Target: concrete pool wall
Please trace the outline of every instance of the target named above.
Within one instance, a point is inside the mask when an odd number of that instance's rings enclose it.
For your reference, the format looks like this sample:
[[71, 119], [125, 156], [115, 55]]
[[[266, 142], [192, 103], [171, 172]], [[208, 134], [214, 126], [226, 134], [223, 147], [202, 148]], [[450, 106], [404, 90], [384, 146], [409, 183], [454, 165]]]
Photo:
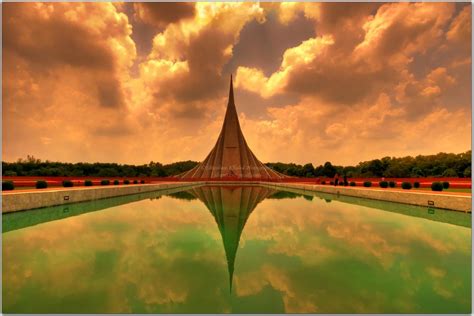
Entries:
[[10, 192], [6, 194], [2, 194], [2, 213], [12, 212], [30, 209], [53, 206], [87, 201], [91, 201], [100, 199], [141, 193], [172, 189], [183, 189], [202, 184], [201, 182], [185, 183], [170, 183], [148, 184], [112, 186], [90, 187], [84, 187], [68, 189], [44, 190], [40, 190], [24, 192]]
[[432, 207], [456, 211], [471, 212], [471, 195], [460, 195], [445, 193], [437, 193], [413, 191], [405, 191], [385, 189], [332, 186], [295, 183], [256, 182], [208, 181], [199, 182], [183, 182], [112, 186], [90, 187], [82, 187], [67, 189], [25, 191], [11, 192], [2, 194], [2, 212], [5, 213], [37, 208], [68, 204], [126, 195], [170, 189], [184, 189], [200, 185], [210, 184], [221, 185], [263, 185], [283, 189], [295, 189], [312, 192], [319, 192], [392, 202], [412, 205]]
[[393, 202], [412, 205], [431, 207], [466, 212], [471, 212], [472, 206], [472, 195], [460, 195], [445, 193], [436, 193], [405, 190], [407, 191], [384, 189], [333, 186], [323, 185], [318, 185], [291, 183], [267, 183], [265, 185], [276, 188], [287, 189], [294, 189], [312, 192], [322, 192], [337, 195], [342, 195], [377, 200]]

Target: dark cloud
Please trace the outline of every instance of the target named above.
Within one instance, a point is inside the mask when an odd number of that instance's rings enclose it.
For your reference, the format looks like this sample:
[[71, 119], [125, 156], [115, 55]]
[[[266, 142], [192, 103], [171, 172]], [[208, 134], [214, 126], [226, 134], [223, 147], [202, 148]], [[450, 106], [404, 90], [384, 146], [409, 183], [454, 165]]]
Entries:
[[249, 22], [242, 30], [240, 34], [239, 42], [234, 46], [232, 59], [224, 66], [224, 71], [229, 73], [234, 72], [238, 66], [255, 67], [259, 67], [267, 76], [278, 69], [281, 63], [283, 54], [288, 47], [293, 47], [299, 45], [302, 41], [315, 36], [314, 25], [311, 21], [304, 18], [301, 12], [296, 18], [287, 25], [284, 25], [279, 22], [275, 11], [270, 11], [266, 18], [265, 23], [260, 23], [256, 21]]
[[124, 98], [120, 83], [116, 78], [111, 77], [98, 81], [97, 84], [98, 100], [100, 105], [104, 107], [109, 107], [113, 108], [122, 106], [124, 101], [123, 100]]
[[133, 132], [131, 128], [125, 124], [122, 124], [117, 122], [113, 124], [106, 126], [100, 126], [95, 128], [93, 132], [93, 135], [99, 137], [121, 137], [130, 135]]
[[211, 23], [196, 36], [191, 39], [186, 54], [189, 70], [189, 75], [163, 82], [157, 97], [171, 98], [181, 102], [189, 102], [199, 100], [207, 100], [222, 96], [226, 93], [227, 82], [226, 78], [228, 74], [221, 74], [221, 68], [228, 58], [224, 52], [225, 48], [233, 44], [234, 39], [234, 35], [219, 31], [218, 23]]
[[179, 20], [193, 17], [195, 13], [195, 8], [194, 3], [176, 2], [144, 2], [142, 3], [134, 3], [134, 7], [137, 19], [138, 19], [144, 23], [152, 25], [161, 28], [167, 26], [168, 24], [178, 22]]
[[[471, 14], [472, 10], [471, 4], [467, 4], [461, 9], [457, 15], [453, 20], [447, 33], [447, 37], [448, 41], [452, 43], [460, 46], [462, 52], [463, 51], [470, 56], [471, 46], [472, 18]], [[459, 4], [456, 9], [460, 9]]]
[[[165, 31], [159, 34], [160, 38], [155, 41], [155, 47], [149, 57], [151, 62], [153, 58], [160, 60], [166, 60], [166, 63], [178, 61], [186, 64], [186, 70], [180, 71], [173, 71], [166, 80], [160, 80], [154, 93], [157, 103], [169, 101], [186, 104], [198, 101], [207, 104], [214, 99], [224, 97], [227, 93], [230, 74], [223, 67], [234, 54], [233, 47], [238, 40], [242, 28], [251, 20], [263, 18], [263, 12], [256, 4], [250, 3], [200, 3], [203, 12], [208, 12], [209, 16], [198, 23], [189, 20], [181, 25], [170, 24]], [[204, 112], [211, 109], [201, 108]]]
[[[91, 81], [97, 88], [98, 104], [105, 107], [121, 107], [124, 103], [121, 84], [117, 77], [117, 58], [107, 40], [108, 36], [120, 35], [127, 31], [119, 25], [113, 25], [105, 32], [98, 31], [79, 21], [67, 15], [78, 8], [79, 4], [73, 4], [69, 8], [57, 4], [52, 11], [49, 7], [36, 8], [33, 3], [5, 3], [3, 7], [3, 18], [2, 25], [3, 29], [4, 61], [8, 64], [18, 57], [27, 63], [30, 72], [38, 81], [40, 76], [61, 76], [61, 72], [65, 69], [76, 69], [77, 76], [84, 76], [84, 80]], [[12, 75], [17, 75], [12, 67]]]
[[130, 23], [132, 27], [132, 32], [131, 37], [135, 44], [137, 52], [137, 58], [134, 64], [131, 69], [131, 73], [133, 76], [137, 76], [139, 72], [138, 66], [140, 62], [146, 61], [146, 57], [150, 52], [153, 45], [153, 38], [157, 33], [157, 29], [156, 27], [142, 22], [141, 20], [135, 13], [134, 3], [128, 2], [124, 2], [122, 8], [125, 14], [127, 14]]
[[324, 28], [324, 31], [329, 31], [333, 32], [339, 30], [337, 29], [346, 24], [353, 24], [355, 20], [358, 20], [363, 17], [376, 14], [377, 10], [383, 3], [357, 3], [351, 2], [345, 3], [337, 2], [339, 3], [324, 2], [320, 4], [320, 18], [318, 21], [318, 26]]
[[170, 109], [170, 114], [173, 118], [180, 119], [187, 119], [198, 120], [202, 119], [205, 115], [205, 109], [203, 106], [196, 102], [193, 102], [189, 103], [184, 106], [181, 104], [174, 104]]
[[357, 44], [363, 40], [365, 33], [363, 26], [369, 17], [377, 12], [377, 9], [383, 4], [379, 3], [338, 3], [324, 2], [320, 4], [320, 11], [319, 18], [315, 27], [318, 34], [331, 34], [337, 44], [333, 48], [333, 50], [347, 52], [353, 49]]
[[[363, 62], [356, 64], [351, 63], [345, 60], [343, 56], [339, 55], [333, 58], [315, 62], [311, 67], [301, 68], [295, 71], [290, 75], [288, 83], [286, 87], [286, 91], [306, 95], [315, 95], [320, 97], [324, 100], [333, 103], [347, 105], [355, 104], [373, 93], [379, 91], [397, 79], [399, 75], [394, 69], [385, 69], [370, 71], [369, 65]], [[353, 72], [357, 68], [366, 70], [361, 72]], [[377, 97], [374, 93], [373, 97]]]
[[59, 16], [53, 16], [48, 19], [42, 19], [28, 12], [32, 4], [7, 3], [3, 4], [3, 19], [2, 23], [3, 33], [3, 49], [12, 51], [40, 68], [62, 65], [77, 67], [112, 70], [114, 59], [110, 48], [100, 39], [99, 35], [93, 33], [82, 25], [65, 19], [63, 15]]
[[[316, 26], [319, 34], [331, 34], [334, 42], [323, 55], [316, 57], [310, 65], [298, 68], [289, 75], [286, 91], [318, 96], [327, 101], [340, 104], [352, 105], [368, 97], [373, 98], [377, 97], [380, 92], [392, 89], [402, 80], [406, 79], [402, 70], [410, 63], [410, 56], [417, 52], [423, 52], [429, 47], [442, 40], [441, 31], [447, 20], [443, 12], [446, 6], [433, 4], [433, 13], [423, 13], [412, 6], [385, 7], [384, 10], [380, 9], [375, 17], [370, 17], [371, 13], [380, 4], [358, 4], [342, 5], [335, 3], [326, 3], [321, 5], [321, 19], [317, 21]], [[387, 23], [386, 27], [373, 30], [377, 35], [372, 34], [373, 38], [368, 38], [357, 34], [366, 34], [367, 22], [375, 18]], [[359, 45], [365, 41], [370, 41], [367, 46], [363, 48], [358, 53]], [[408, 22], [404, 15], [410, 12], [414, 13]]]

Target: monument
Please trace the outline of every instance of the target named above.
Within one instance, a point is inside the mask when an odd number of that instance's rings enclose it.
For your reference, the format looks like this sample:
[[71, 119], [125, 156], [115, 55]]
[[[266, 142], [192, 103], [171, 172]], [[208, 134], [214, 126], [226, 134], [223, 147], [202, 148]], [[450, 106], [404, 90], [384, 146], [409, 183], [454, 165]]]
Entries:
[[250, 215], [259, 203], [277, 191], [273, 189], [264, 187], [254, 186], [224, 185], [226, 186], [209, 186], [193, 188], [188, 191], [204, 203], [213, 216], [217, 224], [222, 237], [228, 267], [230, 291], [232, 291], [233, 275], [235, 261], [241, 235], [245, 225]]
[[239, 121], [234, 101], [233, 84], [231, 75], [229, 96], [227, 108], [223, 125], [215, 146], [208, 155], [205, 160], [192, 169], [177, 176], [182, 179], [209, 179], [216, 180], [220, 179], [229, 180], [276, 180], [288, 177], [271, 169], [258, 160], [248, 146], [242, 132]]

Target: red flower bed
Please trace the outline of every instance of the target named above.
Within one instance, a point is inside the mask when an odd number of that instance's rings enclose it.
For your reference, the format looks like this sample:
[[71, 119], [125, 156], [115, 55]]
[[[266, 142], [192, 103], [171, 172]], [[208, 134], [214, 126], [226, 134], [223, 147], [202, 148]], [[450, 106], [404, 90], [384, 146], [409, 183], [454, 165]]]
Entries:
[[152, 181], [170, 181], [170, 178], [160, 178], [138, 177], [52, 177], [30, 176], [3, 176], [2, 179], [5, 180], [13, 181], [15, 187], [35, 187], [37, 180], [45, 180], [48, 184], [49, 187], [62, 187], [62, 182], [65, 180], [69, 180], [73, 182], [74, 186], [84, 186], [84, 180], [91, 180], [94, 186], [99, 186], [101, 181], [101, 180], [108, 179], [112, 184], [114, 180], [119, 180], [121, 185], [123, 184], [123, 180], [128, 179], [132, 185], [134, 180], [136, 180], [140, 183], [141, 180], [145, 180], [145, 183], [149, 183]]

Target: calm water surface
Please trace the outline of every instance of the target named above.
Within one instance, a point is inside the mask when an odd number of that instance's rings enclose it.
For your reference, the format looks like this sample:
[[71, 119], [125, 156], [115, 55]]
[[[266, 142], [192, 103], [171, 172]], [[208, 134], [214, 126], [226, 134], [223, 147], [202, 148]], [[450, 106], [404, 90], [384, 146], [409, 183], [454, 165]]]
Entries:
[[443, 211], [361, 201], [343, 202], [323, 196], [305, 196], [259, 187], [202, 187], [170, 195], [147, 194], [3, 215], [3, 312], [16, 313], [259, 313], [471, 313], [471, 238], [470, 215]]

